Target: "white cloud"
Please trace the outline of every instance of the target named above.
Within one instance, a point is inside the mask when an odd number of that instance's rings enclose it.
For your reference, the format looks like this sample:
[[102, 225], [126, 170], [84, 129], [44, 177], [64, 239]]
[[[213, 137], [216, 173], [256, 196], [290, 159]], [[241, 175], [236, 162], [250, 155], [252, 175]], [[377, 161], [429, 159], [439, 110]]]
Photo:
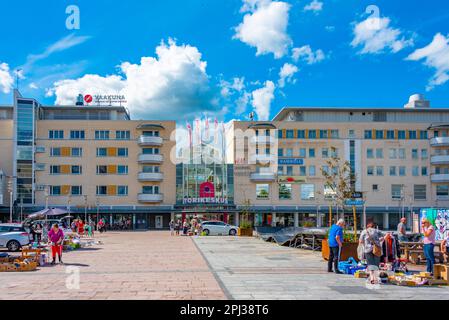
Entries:
[[390, 27], [391, 20], [387, 17], [381, 18], [370, 17], [359, 23], [355, 24], [353, 32], [355, 37], [351, 43], [353, 47], [363, 46], [359, 53], [362, 54], [375, 54], [382, 53], [389, 50], [394, 53], [396, 53], [409, 46], [413, 46], [413, 39], [406, 39], [403, 35], [401, 30]]
[[239, 77], [234, 77], [231, 82], [223, 80], [220, 81], [221, 93], [221, 94], [224, 98], [228, 98], [235, 93], [243, 92], [241, 91], [245, 88], [245, 84], [244, 81], [245, 81], [244, 77], [238, 78]]
[[189, 45], [177, 45], [175, 41], [170, 39], [167, 44], [163, 41], [156, 49], [156, 57], [142, 57], [139, 65], [128, 62], [122, 63], [119, 67], [122, 75], [112, 75], [103, 77], [98, 75], [86, 75], [80, 79], [57, 81], [48, 93], [50, 95], [56, 95], [56, 104], [73, 104], [78, 93], [124, 94], [127, 100], [127, 104], [134, 118], [138, 117], [154, 119], [182, 119], [191, 117], [196, 113], [208, 111], [215, 111], [219, 109], [209, 87], [209, 77], [206, 72], [207, 63], [202, 60], [202, 56], [197, 48]]
[[10, 72], [9, 65], [6, 63], [0, 63], [0, 91], [6, 94], [8, 94], [11, 90], [12, 89], [14, 80]]
[[300, 70], [296, 66], [289, 63], [285, 63], [281, 68], [279, 74], [279, 78], [278, 85], [281, 89], [285, 86], [286, 82], [295, 82], [293, 78], [293, 76]]
[[287, 32], [289, 16], [290, 4], [281, 1], [261, 0], [244, 0], [244, 4], [241, 10], [243, 12], [248, 12], [244, 17], [242, 23], [235, 28], [236, 33], [233, 38], [238, 39], [252, 47], [257, 48], [256, 56], [272, 53], [275, 58], [280, 58], [287, 54], [288, 50], [292, 43], [291, 39]]
[[292, 57], [295, 62], [299, 61], [300, 59], [306, 61], [309, 65], [321, 62], [325, 59], [325, 55], [323, 51], [319, 49], [314, 52], [310, 46], [308, 45], [307, 45], [300, 48], [293, 48], [292, 51]]
[[321, 2], [317, 0], [313, 0], [312, 2], [304, 7], [304, 11], [311, 11], [318, 12], [322, 10], [323, 8], [323, 2]]
[[33, 82], [29, 84], [29, 88], [34, 90], [38, 89], [38, 87], [36, 83]]
[[424, 48], [418, 49], [408, 56], [405, 60], [418, 61], [424, 59], [424, 65], [425, 65], [436, 70], [435, 74], [430, 80], [428, 85], [427, 90], [432, 90], [436, 86], [441, 85], [445, 83], [449, 80], [449, 35], [446, 37], [440, 33], [437, 33], [434, 37], [431, 43]]
[[274, 94], [275, 86], [272, 81], [266, 81], [264, 87], [257, 89], [252, 92], [252, 104], [258, 116], [258, 120], [264, 121], [269, 119], [271, 104], [274, 99]]

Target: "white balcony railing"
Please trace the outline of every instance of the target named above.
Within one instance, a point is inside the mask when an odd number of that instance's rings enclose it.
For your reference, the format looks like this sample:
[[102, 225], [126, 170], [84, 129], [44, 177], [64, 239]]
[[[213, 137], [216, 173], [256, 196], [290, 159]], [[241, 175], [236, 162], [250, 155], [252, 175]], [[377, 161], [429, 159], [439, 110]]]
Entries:
[[146, 194], [140, 193], [142, 194], [138, 194], [138, 200], [139, 202], [150, 203], [156, 203], [163, 202], [164, 196], [163, 198], [163, 194]]
[[138, 180], [141, 181], [161, 181], [165, 178], [164, 177], [163, 173], [148, 173], [142, 172], [138, 174]]
[[430, 145], [433, 147], [440, 147], [449, 146], [449, 137], [435, 137], [430, 140]]
[[276, 143], [276, 139], [275, 137], [267, 136], [255, 136], [251, 138], [249, 140], [251, 144], [268, 145], [273, 145]]
[[251, 156], [250, 157], [250, 161], [251, 163], [255, 163], [259, 162], [266, 163], [274, 162], [276, 160], [274, 155], [266, 154], [255, 154]]
[[160, 137], [151, 136], [147, 136], [141, 135], [138, 140], [138, 144], [141, 146], [161, 146], [163, 143], [163, 139]]
[[435, 156], [432, 156], [431, 159], [431, 163], [432, 165], [436, 165], [449, 164], [449, 155], [439, 155]]
[[140, 154], [138, 157], [138, 162], [141, 163], [162, 163], [163, 161], [163, 156], [159, 154]]
[[449, 182], [449, 174], [432, 174], [431, 177], [431, 182], [434, 183], [445, 183]]
[[255, 172], [250, 174], [250, 180], [255, 181], [275, 181], [276, 179], [276, 175], [273, 173], [259, 173]]

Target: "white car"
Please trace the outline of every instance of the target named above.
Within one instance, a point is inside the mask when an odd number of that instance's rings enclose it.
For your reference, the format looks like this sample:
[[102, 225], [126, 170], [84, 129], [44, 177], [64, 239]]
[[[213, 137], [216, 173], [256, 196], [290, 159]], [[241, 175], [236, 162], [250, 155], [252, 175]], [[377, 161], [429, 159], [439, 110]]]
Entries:
[[201, 223], [202, 228], [203, 232], [207, 235], [228, 235], [233, 236], [237, 235], [238, 231], [238, 227], [230, 225], [220, 221], [206, 221]]
[[0, 224], [0, 248], [6, 248], [12, 252], [19, 251], [22, 246], [26, 246], [30, 243], [28, 231], [27, 233], [24, 228], [21, 224]]

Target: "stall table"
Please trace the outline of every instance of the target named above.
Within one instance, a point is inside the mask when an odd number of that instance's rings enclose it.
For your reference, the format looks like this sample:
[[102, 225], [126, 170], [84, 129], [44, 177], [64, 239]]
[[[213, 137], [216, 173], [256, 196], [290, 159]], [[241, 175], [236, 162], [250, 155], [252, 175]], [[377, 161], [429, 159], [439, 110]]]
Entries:
[[[407, 260], [414, 264], [418, 264], [426, 260], [424, 253], [424, 242], [400, 242], [400, 246], [404, 256]], [[440, 244], [436, 242], [435, 247], [435, 259], [441, 261], [439, 262], [444, 263], [444, 256], [440, 249]]]

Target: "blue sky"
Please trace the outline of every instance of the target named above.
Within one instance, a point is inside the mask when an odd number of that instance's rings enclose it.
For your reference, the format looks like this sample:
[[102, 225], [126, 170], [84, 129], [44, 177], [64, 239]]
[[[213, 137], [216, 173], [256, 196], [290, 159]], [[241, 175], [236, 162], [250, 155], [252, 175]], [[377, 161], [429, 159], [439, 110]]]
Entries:
[[[424, 93], [434, 107], [449, 107], [449, 4], [443, 0], [379, 1], [341, 0], [254, 0], [124, 1], [44, 0], [1, 3], [0, 34], [2, 41], [0, 48], [0, 104], [11, 103], [14, 70], [22, 67], [21, 92], [46, 104], [71, 103], [77, 93], [103, 94], [124, 93], [134, 118], [191, 119], [205, 114], [225, 120], [236, 118], [244, 119], [250, 111], [255, 111], [259, 119], [272, 118], [283, 106], [402, 107], [412, 93]], [[67, 5], [77, 5], [80, 11], [80, 30], [66, 29]], [[379, 9], [379, 16], [367, 14], [366, 8], [374, 4]]]

